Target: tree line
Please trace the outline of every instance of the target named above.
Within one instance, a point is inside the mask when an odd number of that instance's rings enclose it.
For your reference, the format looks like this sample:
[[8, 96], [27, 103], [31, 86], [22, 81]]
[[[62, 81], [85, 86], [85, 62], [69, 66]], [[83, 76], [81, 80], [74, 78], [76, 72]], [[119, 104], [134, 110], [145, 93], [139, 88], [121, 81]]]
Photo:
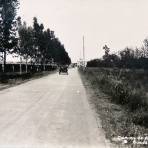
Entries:
[[15, 54], [21, 57], [20, 60], [25, 58], [26, 63], [29, 62], [33, 64], [47, 64], [52, 62], [56, 62], [58, 64], [70, 64], [71, 60], [67, 52], [66, 51], [64, 46], [60, 41], [55, 35], [54, 31], [50, 30], [49, 28], [47, 29], [44, 28], [44, 25], [39, 23], [37, 18], [35, 16], [33, 19], [33, 25], [31, 26], [27, 26], [27, 23], [21, 21], [21, 17], [15, 17], [17, 16], [17, 12], [19, 5], [19, 0], [0, 0], [0, 54], [3, 61], [4, 67], [6, 64], [6, 58], [8, 54]]
[[71, 61], [67, 53], [63, 44], [62, 45], [59, 39], [55, 37], [54, 33], [55, 32], [49, 29], [45, 30], [44, 31], [44, 26], [43, 24], [39, 24], [37, 19], [35, 16], [33, 19], [33, 27], [29, 26], [26, 25], [26, 22], [21, 23], [21, 19], [20, 17], [16, 20], [18, 20], [18, 27], [19, 39], [18, 44], [19, 42], [18, 50], [15, 51], [27, 60], [26, 61], [30, 58], [31, 62], [43, 64], [46, 64], [54, 60], [56, 63], [63, 64], [70, 64]]
[[87, 62], [87, 67], [106, 67], [113, 68], [111, 67], [123, 68], [144, 69], [148, 69], [148, 40], [147, 38], [143, 41], [144, 43], [144, 45], [142, 47], [133, 49], [133, 48], [126, 47], [126, 48], [120, 51], [117, 52], [119, 53], [110, 53], [110, 49], [106, 44], [103, 48], [105, 52], [105, 54], [101, 57], [103, 58], [94, 59]]

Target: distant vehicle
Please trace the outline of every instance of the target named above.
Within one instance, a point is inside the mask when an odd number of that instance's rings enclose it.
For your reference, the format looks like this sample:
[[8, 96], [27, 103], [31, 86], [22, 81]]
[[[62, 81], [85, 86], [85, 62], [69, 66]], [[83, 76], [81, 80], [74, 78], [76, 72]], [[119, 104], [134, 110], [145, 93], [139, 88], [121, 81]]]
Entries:
[[77, 63], [71, 63], [70, 66], [70, 68], [74, 68], [77, 67]]
[[68, 66], [60, 66], [59, 69], [59, 74], [64, 73], [66, 73], [68, 76]]

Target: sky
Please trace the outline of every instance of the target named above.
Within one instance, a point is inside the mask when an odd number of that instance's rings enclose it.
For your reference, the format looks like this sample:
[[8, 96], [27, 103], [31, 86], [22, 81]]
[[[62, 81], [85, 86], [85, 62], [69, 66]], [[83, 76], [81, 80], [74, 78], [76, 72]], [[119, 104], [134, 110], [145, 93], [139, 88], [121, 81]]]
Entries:
[[94, 59], [95, 58], [100, 58], [104, 54], [103, 47], [106, 43], [110, 49], [112, 53], [123, 49], [128, 46], [133, 48], [142, 46], [144, 40], [148, 35], [148, 0], [20, 0], [20, 7], [18, 13], [22, 18], [22, 20], [27, 22], [28, 25], [32, 25], [33, 17], [37, 17], [40, 23], [43, 23], [45, 27], [55, 31], [55, 34], [60, 40], [64, 45], [66, 50], [74, 63], [82, 57], [83, 42], [83, 35], [85, 38], [85, 52], [86, 60]]

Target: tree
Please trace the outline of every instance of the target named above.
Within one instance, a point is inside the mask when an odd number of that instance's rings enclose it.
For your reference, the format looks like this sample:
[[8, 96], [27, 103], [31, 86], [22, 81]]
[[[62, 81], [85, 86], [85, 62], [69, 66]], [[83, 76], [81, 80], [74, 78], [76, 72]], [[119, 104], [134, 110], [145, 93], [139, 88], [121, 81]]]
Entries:
[[54, 38], [53, 40], [52, 38], [52, 42], [53, 46], [52, 45], [53, 49], [53, 56], [56, 62], [60, 64], [70, 64], [71, 63], [71, 59], [69, 58], [68, 54], [65, 50], [64, 44], [63, 46], [58, 38]]
[[105, 56], [108, 56], [110, 51], [110, 49], [106, 44], [103, 48], [105, 51]]
[[26, 61], [26, 73], [27, 71], [27, 67], [28, 59], [33, 59], [34, 57], [34, 47], [33, 32], [33, 28], [31, 27], [27, 27], [26, 23], [24, 21], [24, 24], [20, 27], [18, 31], [19, 33], [19, 47], [20, 45], [19, 50], [19, 52], [18, 52], [20, 56], [22, 56]]
[[42, 42], [42, 48], [41, 52], [42, 56], [42, 63], [47, 63], [52, 62], [53, 56], [54, 58], [53, 54], [54, 50], [53, 52], [52, 36], [50, 29], [47, 29], [47, 30], [43, 32], [42, 39], [41, 44]]
[[43, 39], [44, 36], [43, 35], [44, 25], [43, 24], [39, 24], [37, 19], [35, 16], [33, 19], [34, 23], [33, 21], [34, 36], [34, 42], [35, 54], [35, 58], [37, 61], [35, 62], [40, 63], [41, 63], [43, 56], [42, 58], [42, 53], [44, 49], [43, 45], [44, 47], [43, 42], [44, 42]]
[[144, 38], [143, 44], [144, 42], [144, 46], [142, 48], [143, 53], [143, 57], [148, 57], [148, 38], [146, 38], [145, 40]]
[[[19, 2], [18, 1], [18, 0], [0, 0], [0, 9], [1, 7], [0, 16], [0, 47], [1, 45], [0, 50], [1, 48], [0, 52], [3, 52], [4, 54], [3, 61], [4, 59], [4, 68], [6, 64], [6, 57], [7, 53], [12, 52], [13, 52], [13, 50], [16, 46], [17, 45], [16, 30], [17, 29], [16, 24], [16, 17], [15, 19], [16, 15]], [[5, 72], [5, 67], [4, 70]]]
[[140, 49], [136, 47], [134, 54], [134, 58], [137, 59], [141, 58], [142, 56], [142, 50], [140, 50]]
[[20, 18], [18, 18], [19, 33], [19, 49], [18, 51], [19, 55], [23, 56], [27, 61], [28, 58], [32, 59], [35, 63], [42, 64], [46, 64], [54, 60], [56, 62], [60, 64], [69, 64], [71, 63], [71, 59], [70, 59], [68, 54], [65, 49], [64, 45], [62, 44], [61, 43], [59, 39], [55, 37], [54, 32], [49, 29], [45, 30], [43, 24], [39, 24], [37, 18], [34, 18], [33, 21], [33, 27], [27, 27], [26, 23], [25, 22], [22, 26]]

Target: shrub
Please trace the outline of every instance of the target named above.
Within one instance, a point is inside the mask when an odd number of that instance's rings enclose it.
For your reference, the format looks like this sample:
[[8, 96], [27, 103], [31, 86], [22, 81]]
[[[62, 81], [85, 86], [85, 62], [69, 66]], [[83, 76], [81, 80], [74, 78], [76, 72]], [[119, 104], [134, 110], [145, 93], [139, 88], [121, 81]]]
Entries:
[[[100, 89], [105, 93], [111, 96], [111, 101], [122, 105], [126, 108], [129, 115], [128, 119], [132, 120], [130, 121], [124, 121], [123, 126], [124, 126], [130, 129], [133, 126], [128, 127], [126, 126], [130, 123], [128, 122], [133, 122], [133, 124], [141, 125], [147, 127], [148, 127], [148, 102], [146, 92], [147, 92], [148, 84], [147, 86], [148, 76], [147, 77], [148, 72], [146, 71], [137, 71], [113, 69], [109, 69], [101, 68], [97, 69], [87, 68], [85, 74], [87, 77], [87, 79], [91, 79], [92, 85]], [[123, 130], [123, 134], [127, 135], [128, 129], [124, 132]]]
[[148, 105], [147, 100], [146, 94], [145, 94], [143, 90], [139, 89], [141, 90], [133, 90], [132, 92], [132, 96], [131, 94], [130, 99], [128, 105], [128, 106], [131, 111], [138, 110], [136, 109], [142, 108], [146, 109]]
[[117, 103], [122, 104], [123, 105], [128, 103], [130, 98], [131, 92], [127, 84], [126, 84], [121, 81], [113, 81], [115, 82], [112, 81], [111, 91], [112, 99], [113, 100]]
[[133, 114], [132, 117], [133, 122], [138, 125], [141, 125], [148, 128], [148, 113], [144, 110], [139, 111], [139, 110]]

